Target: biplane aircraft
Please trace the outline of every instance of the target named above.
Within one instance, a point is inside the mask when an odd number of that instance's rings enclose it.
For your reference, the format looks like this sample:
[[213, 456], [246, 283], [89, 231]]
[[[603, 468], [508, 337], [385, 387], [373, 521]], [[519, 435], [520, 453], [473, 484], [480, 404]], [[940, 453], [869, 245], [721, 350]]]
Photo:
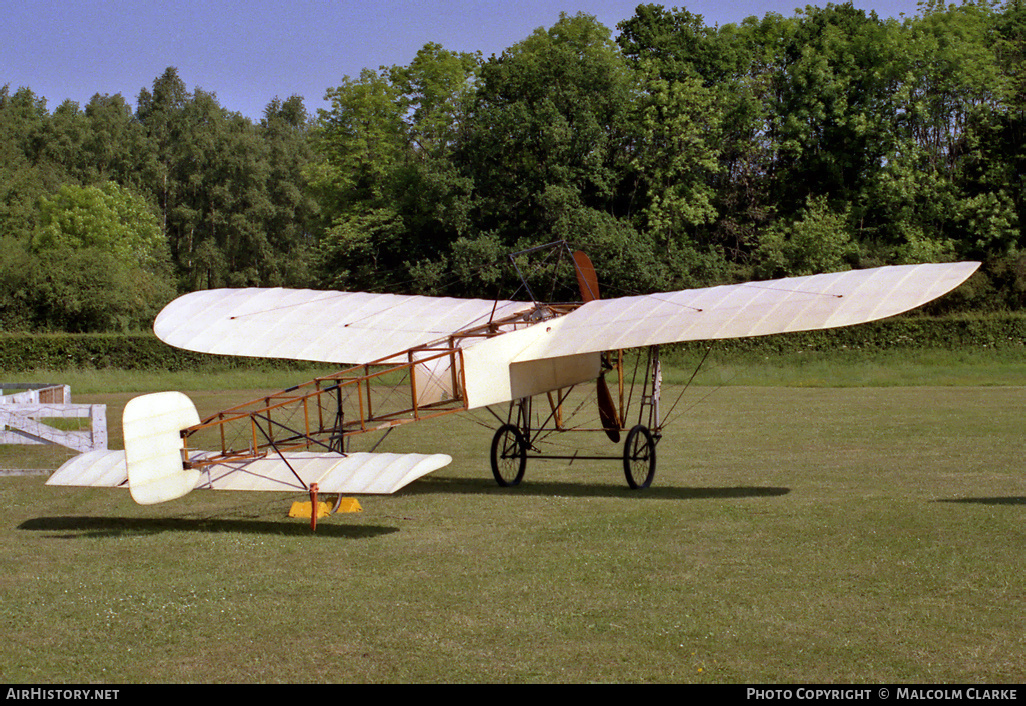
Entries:
[[[221, 289], [191, 292], [171, 302], [154, 320], [155, 335], [174, 347], [215, 354], [315, 361], [348, 366], [334, 373], [201, 419], [189, 398], [179, 392], [162, 392], [133, 398], [123, 414], [124, 450], [91, 451], [71, 459], [49, 478], [50, 485], [127, 487], [140, 505], [169, 501], [197, 489], [289, 491], [316, 494], [388, 494], [451, 462], [446, 454], [386, 453], [353, 450], [353, 441], [371, 432], [386, 434], [399, 425], [487, 407], [500, 423], [491, 443], [491, 469], [500, 486], [519, 484], [529, 457], [581, 458], [537, 455], [537, 434], [570, 430], [562, 418], [567, 391], [584, 383], [595, 384], [601, 430], [615, 443], [626, 433], [621, 456], [629, 487], [646, 488], [654, 478], [657, 443], [661, 440], [659, 346], [679, 342], [744, 337], [847, 326], [896, 315], [940, 297], [966, 280], [980, 264], [973, 262], [895, 266], [608, 299], [600, 299], [597, 277], [589, 258], [579, 251], [571, 255], [581, 294], [580, 302], [553, 304], [529, 301], [471, 299], [351, 292], [275, 289]], [[641, 401], [632, 411], [625, 385], [623, 350], [642, 349]], [[541, 424], [531, 408], [534, 397], [549, 416]], [[612, 391], [604, 376], [617, 374]]]

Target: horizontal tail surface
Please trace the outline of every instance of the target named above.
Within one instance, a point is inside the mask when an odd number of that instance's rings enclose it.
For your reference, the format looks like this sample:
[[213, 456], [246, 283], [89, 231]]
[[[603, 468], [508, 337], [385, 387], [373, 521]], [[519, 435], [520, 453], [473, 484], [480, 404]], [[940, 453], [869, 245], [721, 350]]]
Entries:
[[[419, 478], [452, 462], [451, 456], [441, 454], [354, 453], [344, 457], [337, 454], [300, 452], [253, 460], [214, 464], [195, 474], [193, 489], [305, 492], [311, 483], [317, 483], [320, 493], [365, 494], [391, 494]], [[81, 454], [71, 459], [51, 475], [47, 485], [91, 487], [129, 487], [129, 476], [124, 451], [98, 451]], [[204, 453], [192, 454], [192, 460], [200, 460]]]

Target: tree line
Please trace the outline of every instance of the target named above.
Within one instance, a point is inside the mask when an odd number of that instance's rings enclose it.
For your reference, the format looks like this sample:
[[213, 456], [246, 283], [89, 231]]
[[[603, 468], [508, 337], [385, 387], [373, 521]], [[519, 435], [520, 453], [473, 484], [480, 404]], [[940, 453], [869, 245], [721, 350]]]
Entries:
[[[1026, 10], [1020, 0], [950, 4], [927, 0], [913, 18], [883, 19], [844, 3], [712, 27], [685, 9], [643, 4], [613, 32], [586, 14], [566, 15], [491, 58], [425, 45], [409, 65], [368, 69], [326, 90], [329, 107], [310, 116], [300, 96], [272, 100], [256, 123], [220, 105], [214, 93], [189, 88], [171, 67], [138, 94], [134, 111], [121, 95], [96, 95], [84, 108], [67, 100], [52, 111], [28, 88], [0, 87], [0, 329], [91, 331], [147, 327], [156, 311], [177, 293], [211, 287], [282, 286], [476, 296], [510, 295], [511, 273], [498, 265], [509, 252], [563, 239], [590, 253], [609, 293], [634, 293], [886, 264], [983, 259], [985, 271], [945, 306], [979, 310], [1021, 308], [1026, 302], [1024, 126], [1026, 122]], [[570, 289], [556, 289], [553, 297], [574, 298]]]

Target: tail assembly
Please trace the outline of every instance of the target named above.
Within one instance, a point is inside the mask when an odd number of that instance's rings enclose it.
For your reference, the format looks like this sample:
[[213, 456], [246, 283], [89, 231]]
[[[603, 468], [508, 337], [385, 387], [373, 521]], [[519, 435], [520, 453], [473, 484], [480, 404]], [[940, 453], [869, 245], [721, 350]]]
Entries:
[[187, 396], [179, 392], [162, 392], [135, 397], [126, 405], [123, 416], [124, 445], [129, 488], [136, 503], [146, 505], [164, 502], [184, 496], [196, 487], [201, 472], [184, 467], [184, 442], [180, 432], [200, 422], [196, 408]]
[[187, 396], [177, 392], [164, 392], [135, 397], [126, 405], [123, 416], [125, 450], [95, 451], [81, 454], [71, 459], [51, 475], [47, 485], [90, 487], [128, 487], [134, 500], [143, 505], [155, 504], [182, 497], [194, 489], [308, 492], [315, 488], [322, 493], [357, 494], [392, 494], [421, 477], [450, 463], [452, 457], [441, 454], [350, 453], [298, 451], [267, 453], [235, 454], [227, 459], [225, 452], [205, 452], [187, 447], [183, 433], [201, 424], [197, 411]]

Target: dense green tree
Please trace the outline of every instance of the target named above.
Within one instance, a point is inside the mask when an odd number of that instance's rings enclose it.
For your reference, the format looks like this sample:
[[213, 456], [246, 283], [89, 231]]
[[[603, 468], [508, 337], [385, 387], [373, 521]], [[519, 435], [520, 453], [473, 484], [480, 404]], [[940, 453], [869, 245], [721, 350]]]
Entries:
[[398, 105], [404, 116], [406, 139], [415, 152], [425, 158], [446, 156], [452, 152], [466, 127], [466, 115], [473, 97], [474, 82], [481, 60], [478, 54], [453, 53], [434, 43], [429, 43], [419, 51], [409, 66], [393, 66], [386, 70], [390, 83], [398, 92]]
[[898, 262], [1002, 256], [1015, 252], [1020, 233], [1011, 187], [1014, 177], [993, 151], [997, 128], [1007, 114], [1007, 87], [995, 51], [995, 14], [989, 4], [968, 2], [956, 7], [931, 2], [922, 5], [922, 15], [906, 21], [892, 39], [894, 69], [889, 103], [878, 111], [888, 138], [879, 169], [867, 179], [866, 187], [852, 201], [858, 202], [863, 239], [877, 262]]
[[66, 184], [53, 195], [42, 199], [40, 205], [40, 221], [31, 241], [32, 249], [36, 251], [65, 247], [74, 249], [97, 248], [108, 252], [125, 264], [155, 270], [166, 267], [168, 263], [165, 241], [155, 218], [144, 200], [114, 182], [108, 182], [98, 187], [91, 186], [83, 187]]
[[375, 289], [382, 280], [388, 281], [401, 263], [404, 227], [397, 209], [389, 197], [389, 182], [408, 151], [399, 89], [383, 74], [365, 69], [357, 80], [346, 76], [340, 85], [328, 91], [326, 98], [331, 102], [331, 110], [321, 110], [317, 123], [315, 143], [319, 160], [310, 168], [311, 182], [319, 198], [325, 230], [318, 247], [317, 267], [321, 284], [344, 289]]
[[155, 80], [152, 89], [140, 91], [136, 115], [152, 148], [143, 169], [145, 187], [160, 207], [162, 224], [183, 289], [202, 287], [305, 284], [309, 276], [310, 230], [316, 206], [306, 193], [303, 176], [312, 156], [307, 137], [307, 117], [300, 98], [272, 101], [260, 126], [221, 106], [214, 94], [199, 89], [189, 92], [173, 67]]
[[721, 116], [715, 103], [715, 96], [691, 75], [672, 83], [653, 74], [645, 83], [645, 95], [638, 100], [637, 135], [633, 149], [633, 164], [647, 193], [645, 212], [645, 231], [660, 244], [668, 249], [673, 242], [696, 242], [687, 232], [696, 226], [714, 220], [717, 214], [713, 204], [712, 177], [719, 169], [718, 150]]
[[267, 198], [271, 209], [263, 221], [270, 247], [275, 255], [262, 281], [266, 285], [310, 286], [313, 282], [313, 253], [318, 220], [319, 207], [313, 193], [306, 186], [306, 170], [313, 164], [314, 154], [310, 138], [311, 120], [300, 96], [294, 95], [283, 101], [275, 98], [267, 106], [257, 133], [267, 149], [268, 170], [267, 183]]
[[39, 98], [29, 88], [21, 88], [12, 94], [6, 85], [0, 88], [0, 235], [28, 238], [35, 227], [38, 215], [37, 206], [39, 199], [59, 187], [68, 178], [59, 167], [40, 158], [44, 149], [48, 117], [45, 99]]
[[[1022, 306], [1026, 290], [1023, 225], [1026, 214], [1026, 11], [1021, 0], [964, 0], [957, 6], [929, 0], [915, 16], [884, 21], [845, 2], [715, 26], [685, 9], [640, 4], [614, 35], [589, 15], [565, 15], [487, 60], [427, 43], [408, 65], [367, 70], [327, 90], [330, 107], [311, 120], [299, 96], [272, 100], [257, 124], [223, 107], [213, 92], [189, 88], [172, 66], [140, 92], [134, 113], [121, 96], [95, 95], [83, 108], [67, 100], [52, 110], [28, 88], [0, 90], [0, 326], [85, 329], [134, 326], [167, 290], [168, 276], [180, 290], [220, 286], [281, 285], [473, 295], [510, 294], [515, 283], [495, 265], [513, 251], [560, 239], [590, 251], [610, 292], [654, 290], [854, 266], [962, 258], [984, 259], [984, 272], [958, 306]], [[164, 278], [140, 274], [154, 271], [140, 252], [169, 252]], [[532, 267], [541, 280], [569, 272], [565, 263]], [[549, 292], [557, 298], [577, 296], [570, 286]]]
[[26, 318], [37, 328], [77, 331], [111, 330], [148, 326], [156, 312], [173, 297], [174, 289], [170, 275], [166, 245], [156, 219], [144, 200], [111, 181], [101, 187], [64, 185], [53, 195], [42, 199], [38, 226], [27, 249], [8, 243], [14, 262], [3, 264], [7, 281], [19, 280], [19, 302]]
[[410, 66], [382, 68], [379, 72], [365, 70], [357, 80], [346, 76], [342, 84], [328, 91], [331, 108], [320, 113], [314, 139], [319, 158], [310, 171], [326, 225], [319, 249], [319, 270], [321, 283], [342, 288], [435, 290], [440, 284], [449, 247], [467, 231], [472, 187], [470, 180], [456, 169], [453, 160], [464, 124], [473, 79], [479, 60], [475, 55], [451, 53], [432, 43], [421, 49]]
[[849, 231], [847, 214], [838, 214], [831, 211], [825, 196], [810, 196], [805, 209], [792, 221], [779, 221], [763, 235], [756, 253], [757, 257], [756, 273], [763, 278], [773, 278], [787, 276], [801, 276], [849, 269], [858, 258], [858, 248]]
[[793, 31], [794, 21], [771, 14], [761, 20], [752, 17], [740, 24], [713, 28], [706, 27], [702, 18], [683, 9], [668, 10], [658, 5], [641, 5], [634, 16], [620, 23], [619, 43], [632, 67], [643, 77], [654, 72], [676, 91], [690, 84], [692, 92], [697, 82], [705, 92], [701, 102], [706, 112], [695, 111], [697, 121], [708, 125], [707, 132], [714, 129], [718, 168], [706, 168], [703, 180], [715, 217], [706, 228], [693, 229], [692, 237], [719, 252], [721, 257], [737, 264], [746, 260], [756, 240], [756, 235], [776, 211], [769, 197], [777, 153], [772, 108], [784, 41]]
[[776, 75], [773, 134], [776, 147], [775, 182], [771, 197], [783, 214], [790, 214], [803, 207], [808, 194], [825, 195], [838, 203], [847, 203], [856, 195], [880, 164], [884, 142], [881, 108], [888, 105], [887, 74], [891, 69], [888, 55], [887, 26], [876, 17], [846, 3], [818, 8], [807, 7], [799, 13], [796, 24], [785, 40], [782, 54], [783, 64]]
[[27, 272], [24, 284], [33, 328], [37, 330], [60, 330], [72, 332], [147, 330], [160, 308], [172, 298], [174, 291], [169, 282], [164, 282], [137, 268], [125, 266], [115, 255], [104, 249], [93, 247], [77, 249], [62, 246], [36, 253]]
[[617, 42], [625, 57], [635, 66], [646, 65], [655, 68], [660, 78], [672, 82], [688, 79], [699, 79], [706, 88], [712, 88], [735, 78], [740, 67], [752, 58], [746, 55], [747, 48], [740, 42], [723, 41], [725, 36], [719, 28], [706, 26], [703, 17], [682, 8], [669, 10], [658, 4], [638, 5], [633, 16], [619, 23]]
[[33, 255], [29, 252], [26, 239], [0, 234], [0, 331], [15, 331], [32, 329], [34, 324], [28, 282], [33, 269], [38, 265]]
[[977, 239], [992, 244], [990, 252], [1018, 255], [1026, 245], [1023, 229], [1026, 224], [1026, 7], [1021, 0], [1008, 0], [1002, 13], [993, 15], [993, 31], [987, 34], [992, 39], [998, 74], [992, 81], [1001, 89], [992, 110], [977, 112], [971, 127], [972, 150], [961, 174], [974, 199], [986, 198], [991, 201], [1004, 201], [1008, 206], [990, 211], [1007, 224], [1014, 233], [1005, 237]]
[[96, 94], [85, 107], [84, 113], [87, 130], [83, 143], [81, 163], [84, 169], [79, 181], [84, 184], [89, 184], [113, 181], [141, 193], [146, 165], [149, 159], [150, 143], [143, 125], [135, 116], [130, 106], [120, 94], [111, 96]]
[[718, 217], [705, 237], [739, 265], [749, 260], [763, 271], [782, 234], [804, 220], [810, 195], [826, 196], [832, 213], [848, 215], [847, 231], [860, 242], [859, 256], [865, 264], [946, 259], [954, 257], [1005, 257], [1021, 246], [1022, 174], [1004, 155], [1023, 154], [1010, 112], [1018, 63], [1015, 14], [1021, 0], [1013, 0], [1000, 12], [989, 2], [925, 3], [919, 16], [885, 22], [846, 3], [805, 8], [789, 19], [773, 14], [718, 28], [705, 27], [700, 17], [683, 10], [641, 5], [632, 18], [622, 23], [619, 41], [634, 68], [653, 68], [674, 85], [698, 78], [715, 91], [714, 109], [720, 111], [720, 167], [706, 177]]
[[541, 29], [483, 65], [473, 113], [474, 126], [466, 154], [478, 191], [483, 226], [499, 229], [510, 244], [521, 238], [530, 243], [542, 242], [540, 197], [551, 186], [565, 187], [578, 193], [583, 207], [629, 216], [629, 157], [630, 121], [637, 86], [607, 29], [588, 15], [572, 16], [563, 15], [549, 30]]

